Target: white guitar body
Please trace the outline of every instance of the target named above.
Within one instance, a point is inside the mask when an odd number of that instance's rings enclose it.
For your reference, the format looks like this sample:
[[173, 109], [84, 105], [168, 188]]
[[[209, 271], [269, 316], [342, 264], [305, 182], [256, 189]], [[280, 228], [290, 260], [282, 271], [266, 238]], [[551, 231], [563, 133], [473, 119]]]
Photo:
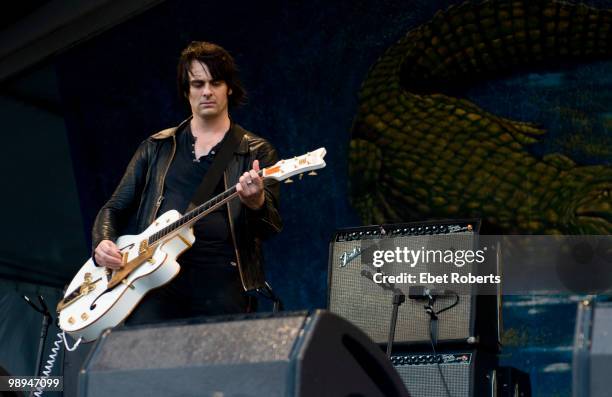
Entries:
[[[91, 258], [81, 268], [67, 288], [64, 298], [81, 288], [86, 280], [90, 280], [89, 284], [95, 287], [63, 308], [59, 314], [59, 327], [75, 339], [82, 338], [84, 343], [96, 340], [104, 329], [114, 327], [124, 320], [137, 305], [147, 292], [171, 281], [180, 272], [180, 266], [175, 259], [193, 244], [195, 237], [190, 227], [185, 227], [178, 230], [176, 234], [161, 243], [154, 252], [151, 260], [145, 261], [133, 271], [119, 284], [107, 291], [108, 282], [112, 273], [110, 269], [96, 266]], [[128, 252], [128, 259], [138, 257], [139, 243], [182, 216], [178, 211], [172, 210], [163, 214], [141, 234], [121, 236], [115, 243], [122, 252]]]

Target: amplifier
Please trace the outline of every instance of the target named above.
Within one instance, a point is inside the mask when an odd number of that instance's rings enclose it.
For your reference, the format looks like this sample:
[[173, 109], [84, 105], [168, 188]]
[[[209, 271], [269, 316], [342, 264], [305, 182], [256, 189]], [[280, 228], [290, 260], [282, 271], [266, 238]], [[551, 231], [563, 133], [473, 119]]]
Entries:
[[391, 358], [392, 363], [405, 384], [408, 391], [412, 397], [470, 397], [493, 396], [497, 386], [495, 382], [494, 370], [497, 363], [496, 356], [477, 350], [441, 352], [437, 354], [425, 353], [393, 354]]
[[[426, 312], [422, 301], [408, 299], [411, 284], [375, 283], [373, 275], [382, 269], [387, 274], [399, 274], [406, 270], [406, 263], [386, 263], [381, 269], [374, 266], [372, 253], [382, 247], [393, 250], [398, 247], [416, 251], [429, 250], [476, 250], [478, 245], [479, 220], [449, 220], [425, 222], [370, 226], [339, 230], [333, 237], [330, 246], [328, 280], [328, 306], [329, 310], [347, 319], [363, 330], [375, 343], [386, 343], [388, 339], [394, 293], [403, 293], [407, 300], [399, 306], [395, 336], [395, 343], [430, 344], [430, 317]], [[478, 296], [476, 291], [463, 286], [456, 305], [438, 315], [437, 330], [437, 342], [442, 343], [465, 344], [487, 346], [494, 350], [498, 349], [500, 322], [500, 295]], [[437, 298], [433, 306], [436, 311], [446, 308], [454, 303], [455, 296], [444, 296]], [[428, 263], [416, 262], [409, 272], [416, 274], [430, 270]], [[466, 264], [462, 271], [469, 271], [470, 264]]]

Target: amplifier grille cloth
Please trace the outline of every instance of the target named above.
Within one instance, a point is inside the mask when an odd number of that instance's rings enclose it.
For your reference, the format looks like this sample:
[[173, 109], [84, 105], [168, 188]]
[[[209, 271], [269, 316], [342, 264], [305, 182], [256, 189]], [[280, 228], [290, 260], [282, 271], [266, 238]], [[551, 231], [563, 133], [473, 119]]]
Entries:
[[[363, 270], [372, 274], [378, 270], [371, 264], [361, 262], [367, 262], [367, 255], [359, 255], [342, 268], [341, 255], [354, 249], [372, 250], [377, 239], [333, 242], [332, 252], [329, 299], [329, 310], [349, 320], [361, 329], [377, 343], [387, 343], [389, 328], [391, 318], [393, 291], [373, 282], [370, 278], [362, 275]], [[425, 302], [410, 300], [408, 296], [409, 283], [394, 285], [406, 295], [406, 300], [399, 308], [395, 338], [395, 342], [416, 343], [429, 343], [429, 318], [423, 307]], [[389, 241], [384, 243], [385, 247], [406, 247], [412, 250], [471, 250], [475, 249], [475, 238], [472, 232], [446, 234], [388, 237], [382, 238]], [[473, 313], [475, 297], [470, 295], [461, 295], [457, 306], [440, 314], [438, 322], [438, 342], [449, 340], [465, 340], [474, 335], [474, 317]], [[419, 262], [412, 270], [406, 263], [385, 264], [381, 269], [385, 274], [396, 275], [409, 270], [412, 274], [431, 271], [431, 264]], [[442, 297], [435, 302], [434, 307], [437, 311], [454, 303], [454, 297]], [[471, 268], [467, 263], [460, 271], [465, 275]]]

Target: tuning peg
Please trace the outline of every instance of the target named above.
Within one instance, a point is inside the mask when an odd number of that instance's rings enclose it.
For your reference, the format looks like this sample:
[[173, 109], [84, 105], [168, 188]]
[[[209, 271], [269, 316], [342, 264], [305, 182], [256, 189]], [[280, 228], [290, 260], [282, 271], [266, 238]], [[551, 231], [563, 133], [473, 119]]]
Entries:
[[289, 178], [290, 179], [286, 179], [284, 183], [286, 184], [290, 184], [293, 183], [293, 180]]
[[317, 174], [314, 170], [310, 172], [307, 174], [310, 176], [316, 176]]
[[299, 180], [302, 180], [303, 176], [303, 173], [300, 173], [299, 176]]

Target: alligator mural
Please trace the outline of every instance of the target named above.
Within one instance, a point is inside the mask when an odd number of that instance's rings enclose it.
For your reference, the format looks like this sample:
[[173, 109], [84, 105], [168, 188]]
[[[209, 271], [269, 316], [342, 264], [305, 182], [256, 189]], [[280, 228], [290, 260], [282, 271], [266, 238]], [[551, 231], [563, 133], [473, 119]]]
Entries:
[[612, 167], [605, 165], [580, 165], [562, 152], [536, 156], [527, 148], [545, 137], [546, 130], [533, 124], [501, 117], [488, 111], [461, 96], [462, 89], [476, 82], [513, 72], [553, 66], [562, 59], [585, 61], [608, 58], [612, 49], [611, 31], [612, 11], [553, 1], [485, 1], [480, 3], [467, 2], [439, 12], [428, 22], [410, 31], [384, 54], [371, 69], [360, 91], [359, 108], [353, 124], [349, 153], [349, 169], [351, 202], [365, 224], [405, 221], [434, 218], [481, 217], [491, 230], [502, 233], [567, 234], [608, 234], [612, 232]]

